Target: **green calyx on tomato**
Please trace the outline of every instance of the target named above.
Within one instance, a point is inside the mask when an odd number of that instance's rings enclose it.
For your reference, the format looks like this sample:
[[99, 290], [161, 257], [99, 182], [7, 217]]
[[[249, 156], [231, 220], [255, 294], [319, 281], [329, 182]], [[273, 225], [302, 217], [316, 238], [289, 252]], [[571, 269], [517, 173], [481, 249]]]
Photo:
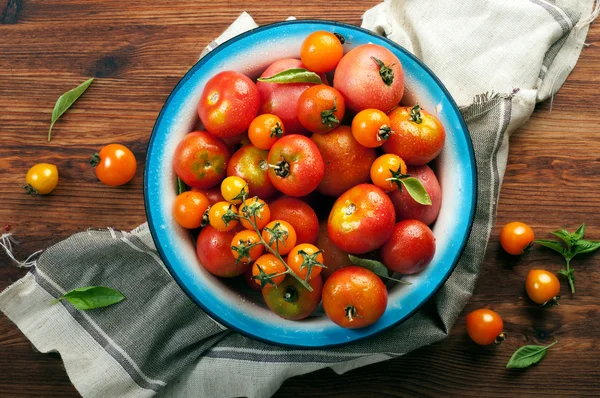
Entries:
[[393, 64], [389, 65], [385, 65], [381, 60], [371, 55], [371, 59], [376, 63], [379, 68], [379, 74], [382, 79], [383, 82], [388, 86], [389, 86], [393, 83], [394, 77], [394, 72], [392, 68]]
[[299, 250], [298, 253], [302, 256], [303, 260], [302, 265], [301, 263], [300, 269], [308, 269], [305, 280], [307, 281], [311, 279], [311, 275], [313, 267], [317, 267], [326, 268], [324, 264], [318, 261], [317, 257], [324, 252], [323, 250], [319, 250], [311, 254], [308, 253], [303, 250]]
[[283, 155], [281, 155], [281, 159], [277, 164], [273, 166], [276, 175], [282, 178], [285, 178], [290, 175], [290, 163], [285, 159]]
[[32, 186], [29, 184], [25, 184], [23, 187], [25, 191], [25, 193], [30, 195], [32, 196], [36, 196], [39, 194], [37, 190]]
[[410, 112], [410, 115], [409, 120], [414, 122], [418, 124], [422, 123], [421, 109], [419, 105], [417, 104], [411, 108], [409, 114]]
[[364, 318], [357, 313], [357, 309], [354, 306], [350, 305], [344, 309], [345, 313], [345, 317], [350, 321], [348, 322], [352, 322], [354, 318], [358, 317], [360, 318]]
[[265, 286], [269, 285], [276, 286], [276, 283], [272, 280], [275, 278], [282, 275], [287, 273], [287, 271], [282, 273], [273, 273], [267, 274], [262, 267], [258, 264], [256, 264], [259, 271], [259, 274], [251, 277], [251, 279], [256, 280], [260, 282], [260, 290], [264, 289]]
[[338, 33], [333, 33], [338, 39], [339, 40], [341, 44], [345, 44], [346, 40], [344, 36]]
[[270, 234], [270, 241], [266, 243], [270, 246], [274, 243], [276, 243], [277, 247], [280, 241], [284, 246], [289, 234], [288, 231], [282, 228], [280, 223], [276, 222], [272, 228], [265, 227], [264, 229]]
[[251, 261], [252, 257], [250, 252], [252, 248], [263, 245], [261, 241], [256, 243], [250, 240], [246, 240], [240, 239], [237, 245], [231, 247], [232, 250], [238, 253], [238, 257], [236, 258], [236, 262], [247, 262]]
[[392, 130], [390, 127], [384, 124], [379, 128], [378, 135], [379, 139], [384, 141], [389, 139], [394, 132]]
[[250, 219], [255, 219], [256, 217], [261, 218], [261, 210], [265, 205], [264, 201], [263, 203], [260, 202], [258, 197], [254, 197], [254, 201], [252, 203], [243, 205], [240, 210], [242, 214]]
[[100, 162], [100, 156], [98, 152], [94, 153], [89, 161], [89, 162], [92, 167], [96, 167]]
[[230, 204], [228, 209], [227, 210], [222, 216], [221, 218], [226, 226], [229, 226], [230, 221], [236, 220], [240, 217], [239, 216], [236, 212], [232, 210], [233, 205]]
[[339, 124], [340, 122], [335, 115], [337, 111], [336, 97], [334, 97], [333, 103], [333, 107], [330, 109], [322, 111], [320, 115], [321, 117], [321, 123], [328, 126], [332, 128]]
[[273, 138], [280, 138], [283, 136], [284, 132], [279, 122], [278, 122], [271, 128], [270, 133], [270, 137]]
[[401, 172], [401, 168], [396, 169], [398, 170], [389, 169], [392, 175], [392, 177], [387, 179], [389, 181], [396, 184], [398, 187], [401, 192], [402, 190], [402, 185], [403, 187], [402, 180], [411, 176], [408, 174], [404, 174]]

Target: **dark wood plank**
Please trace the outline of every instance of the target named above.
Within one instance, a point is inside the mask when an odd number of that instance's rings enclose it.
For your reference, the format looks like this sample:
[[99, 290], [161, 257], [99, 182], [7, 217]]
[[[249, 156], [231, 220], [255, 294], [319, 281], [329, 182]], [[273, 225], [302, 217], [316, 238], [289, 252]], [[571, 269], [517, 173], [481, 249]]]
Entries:
[[[315, 1], [309, 7], [297, 2], [256, 1], [234, 2], [219, 0], [211, 2], [105, 1], [65, 0], [44, 1], [0, 0], [0, 193], [0, 228], [6, 223], [22, 243], [14, 251], [19, 258], [88, 227], [132, 228], [145, 220], [142, 196], [142, 169], [148, 137], [161, 106], [180, 77], [195, 62], [201, 50], [245, 9], [261, 24], [275, 22], [291, 15], [301, 18], [324, 18], [359, 24], [362, 12], [379, 1]], [[525, 298], [524, 279], [529, 269], [541, 267], [557, 271], [562, 265], [559, 257], [539, 247], [520, 259], [509, 258], [499, 249], [498, 236], [502, 224], [518, 218], [531, 224], [539, 237], [547, 237], [550, 230], [562, 226], [573, 229], [586, 221], [590, 237], [600, 238], [599, 187], [595, 179], [600, 173], [599, 112], [597, 102], [600, 83], [597, 66], [600, 62], [600, 25], [593, 25], [580, 61], [555, 99], [550, 113], [550, 102], [539, 105], [530, 121], [513, 135], [505, 180], [500, 197], [497, 220], [475, 293], [447, 339], [394, 360], [366, 367], [338, 376], [329, 369], [286, 381], [277, 396], [437, 396], [441, 395], [482, 396], [561, 395], [600, 396], [600, 373], [598, 367], [600, 318], [600, 260], [594, 256], [575, 260], [578, 292], [572, 298], [564, 285], [562, 305], [545, 311], [534, 308]], [[57, 355], [38, 354], [10, 321], [0, 317], [0, 396], [77, 396]], [[99, 184], [86, 162], [90, 154], [109, 141], [123, 143], [133, 148], [140, 166], [133, 183], [116, 190]], [[510, 338], [500, 347], [479, 348], [469, 342], [464, 330], [464, 314], [485, 305], [502, 313]], [[41, 160], [58, 164], [62, 179], [55, 193], [45, 198], [30, 198], [22, 193], [21, 184], [28, 167]], [[51, 143], [44, 142], [54, 101], [61, 93], [92, 75], [101, 78], [56, 125]], [[523, 343], [545, 343], [560, 340], [542, 363], [525, 371], [508, 371], [503, 367], [514, 350]], [[9, 266], [9, 259], [0, 253], [0, 288], [4, 288], [24, 274], [22, 270]]]

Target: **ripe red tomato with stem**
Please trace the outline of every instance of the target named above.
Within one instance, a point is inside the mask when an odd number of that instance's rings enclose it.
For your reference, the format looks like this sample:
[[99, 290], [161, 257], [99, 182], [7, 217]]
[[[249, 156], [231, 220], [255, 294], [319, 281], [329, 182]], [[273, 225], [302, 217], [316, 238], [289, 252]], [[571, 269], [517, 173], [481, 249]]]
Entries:
[[173, 215], [177, 223], [184, 228], [191, 229], [199, 228], [202, 224], [203, 218], [210, 204], [208, 198], [203, 194], [199, 192], [188, 191], [180, 194], [175, 198], [173, 209]]
[[240, 177], [247, 182], [250, 193], [263, 199], [267, 199], [275, 195], [277, 191], [268, 176], [268, 160], [267, 162], [268, 151], [260, 149], [250, 144], [242, 147], [233, 154], [227, 166], [227, 175]]
[[426, 165], [420, 166], [407, 166], [407, 174], [419, 180], [427, 192], [433, 204], [429, 205], [418, 204], [410, 195], [406, 189], [391, 191], [389, 195], [394, 205], [396, 212], [397, 221], [412, 219], [416, 219], [428, 225], [432, 224], [436, 219], [440, 210], [442, 199], [442, 193], [440, 185], [436, 176], [432, 169]]
[[394, 133], [390, 126], [390, 119], [385, 113], [377, 109], [365, 109], [356, 114], [352, 121], [352, 133], [355, 139], [362, 145], [368, 148], [376, 148], [382, 146]]
[[362, 184], [348, 190], [337, 199], [333, 206], [328, 219], [328, 230], [331, 240], [343, 251], [353, 254], [362, 254], [376, 249], [386, 242], [392, 233], [396, 216], [392, 202], [384, 191], [371, 184]]
[[330, 72], [335, 68], [343, 56], [344, 51], [343, 46], [345, 39], [341, 35], [325, 31], [318, 31], [310, 34], [304, 41], [301, 48], [301, 59], [307, 69], [318, 73], [323, 72]]
[[400, 107], [393, 110], [389, 113], [390, 126], [394, 132], [383, 146], [385, 153], [393, 153], [402, 157], [407, 164], [412, 165], [423, 165], [429, 162], [438, 156], [442, 150], [445, 142], [446, 133], [444, 127], [437, 118], [424, 110], [423, 111], [418, 104], [412, 107]]
[[298, 135], [287, 135], [278, 140], [273, 146], [269, 152], [268, 157], [269, 168], [268, 173], [270, 180], [277, 189], [287, 195], [297, 197], [304, 196], [315, 190], [322, 180], [324, 173], [324, 162], [318, 148], [313, 141], [304, 136]]
[[381, 248], [381, 253], [382, 261], [390, 270], [404, 274], [413, 274], [421, 271], [430, 263], [434, 256], [436, 247], [434, 234], [428, 226], [417, 220], [405, 220], [396, 224], [393, 229], [392, 234]]
[[216, 136], [222, 138], [233, 137], [244, 133], [258, 112], [260, 104], [260, 97], [257, 87], [251, 79], [237, 71], [224, 71], [213, 76], [206, 84], [198, 106], [198, 113], [203, 124], [207, 131]]
[[350, 127], [342, 125], [331, 131], [323, 134], [313, 134], [311, 138], [315, 143], [319, 150], [323, 158], [324, 164], [324, 176], [316, 190], [324, 195], [333, 196], [338, 196], [349, 189], [357, 185], [369, 182], [369, 174], [371, 165], [375, 160], [377, 156], [375, 149], [365, 147], [358, 142], [353, 136]]
[[220, 139], [207, 132], [201, 131], [196, 131], [186, 135], [176, 147], [173, 160], [174, 170], [184, 183], [191, 187], [202, 189], [211, 188], [220, 183], [226, 175], [227, 164], [230, 157], [229, 152], [224, 142]]
[[262, 290], [263, 298], [271, 311], [283, 318], [293, 320], [300, 320], [306, 318], [313, 313], [320, 303], [323, 284], [320, 276], [312, 279], [308, 282], [313, 291], [310, 291], [301, 284], [298, 280], [288, 274], [283, 281], [278, 286], [266, 285]]
[[298, 198], [286, 197], [281, 197], [272, 202], [269, 207], [272, 220], [283, 220], [288, 222], [294, 229], [296, 233], [298, 243], [315, 243], [319, 232], [319, 220], [314, 210], [305, 202]]
[[487, 309], [478, 309], [468, 314], [466, 318], [466, 328], [469, 336], [474, 342], [480, 345], [489, 345], [493, 343], [498, 344], [502, 342], [507, 336], [503, 333], [503, 321], [499, 314], [494, 311]]
[[277, 140], [285, 134], [285, 127], [282, 121], [278, 116], [271, 114], [263, 114], [256, 117], [252, 122], [248, 130], [248, 137], [254, 146], [260, 149], [268, 151]]
[[557, 277], [551, 272], [544, 270], [535, 269], [529, 271], [526, 281], [526, 290], [530, 299], [535, 303], [546, 306], [551, 306], [557, 304], [560, 297], [560, 283]]
[[103, 148], [100, 152], [93, 155], [90, 163], [95, 169], [95, 173], [99, 180], [105, 184], [111, 186], [120, 186], [130, 181], [135, 175], [137, 168], [136, 159], [133, 153], [126, 147], [120, 144], [109, 144]]
[[370, 176], [373, 183], [375, 185], [387, 192], [399, 190], [401, 186], [401, 179], [409, 177], [406, 164], [402, 158], [397, 155], [391, 154], [384, 154], [376, 159], [373, 163], [370, 170]]
[[300, 95], [298, 102], [297, 114], [300, 122], [306, 129], [314, 133], [322, 133], [333, 130], [339, 125], [344, 116], [345, 110], [345, 102], [343, 96], [335, 88], [321, 84], [309, 88]]
[[335, 271], [326, 281], [322, 292], [323, 309], [330, 320], [344, 328], [360, 328], [368, 326], [376, 322], [383, 314], [387, 308], [388, 295], [386, 287], [379, 277], [370, 270], [356, 266], [350, 266]]
[[371, 108], [378, 109], [386, 113], [399, 104], [404, 92], [404, 76], [402, 66], [398, 58], [390, 51], [384, 47], [373, 44], [364, 44], [353, 49], [343, 56], [338, 65], [335, 72], [333, 85], [345, 98], [347, 107], [355, 112]]
[[[298, 99], [305, 90], [316, 84], [312, 83], [291, 83], [283, 84], [258, 81], [256, 85], [260, 94], [260, 114], [273, 114], [279, 117], [285, 127], [286, 134], [307, 134], [307, 130], [300, 123], [297, 116]], [[299, 59], [287, 58], [276, 61], [272, 64], [262, 73], [261, 77], [269, 77], [286, 70], [296, 68], [305, 68], [305, 65]], [[324, 84], [327, 81], [325, 75], [320, 75]]]
[[526, 224], [521, 222], [510, 222], [503, 227], [500, 234], [500, 241], [501, 245], [506, 252], [512, 255], [519, 255], [523, 253], [533, 244], [535, 237], [533, 230]]
[[231, 242], [236, 233], [236, 230], [228, 231], [218, 231], [210, 225], [203, 228], [200, 233], [197, 240], [197, 255], [203, 267], [216, 276], [225, 277], [234, 277], [240, 275], [251, 266], [248, 263], [238, 262], [231, 253]]

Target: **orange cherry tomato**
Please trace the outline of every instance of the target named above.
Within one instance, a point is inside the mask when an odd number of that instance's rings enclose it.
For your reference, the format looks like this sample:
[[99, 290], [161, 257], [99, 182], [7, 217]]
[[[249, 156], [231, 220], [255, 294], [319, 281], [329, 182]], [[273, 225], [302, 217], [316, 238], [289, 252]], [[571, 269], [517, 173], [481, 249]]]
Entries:
[[339, 125], [344, 116], [345, 110], [345, 102], [341, 93], [334, 88], [323, 84], [308, 88], [302, 93], [298, 99], [297, 112], [298, 119], [304, 128], [314, 133], [324, 133], [332, 130]]
[[201, 225], [203, 217], [209, 206], [209, 200], [205, 195], [199, 192], [189, 191], [182, 193], [175, 198], [173, 209], [173, 214], [176, 222], [184, 228], [191, 229], [199, 228]]
[[262, 236], [272, 249], [278, 251], [280, 255], [284, 255], [290, 252], [296, 244], [297, 238], [296, 233], [291, 224], [283, 220], [273, 220], [266, 225], [262, 232]]
[[506, 252], [512, 255], [520, 255], [532, 244], [535, 238], [533, 230], [526, 224], [521, 222], [510, 222], [503, 227], [500, 234], [500, 241], [501, 245]]
[[285, 128], [282, 121], [278, 116], [271, 114], [263, 114], [258, 116], [252, 121], [248, 130], [248, 137], [253, 145], [262, 150], [269, 150], [278, 139], [285, 135]]
[[137, 168], [136, 159], [133, 153], [125, 146], [118, 144], [109, 144], [103, 148], [100, 152], [93, 155], [90, 164], [95, 168], [95, 172], [98, 179], [105, 184], [111, 186], [119, 186], [128, 182], [134, 177]]
[[303, 279], [308, 280], [320, 275], [321, 271], [324, 266], [324, 260], [322, 251], [313, 245], [304, 243], [296, 246], [289, 252], [287, 259], [287, 263], [294, 273]]
[[231, 241], [231, 251], [237, 262], [249, 263], [260, 257], [264, 250], [264, 247], [260, 240], [259, 235], [254, 231], [244, 230], [237, 233]]
[[309, 35], [304, 41], [301, 48], [301, 60], [308, 70], [319, 73], [333, 71], [343, 56], [344, 51], [343, 48], [344, 38], [340, 35], [336, 35], [332, 33], [324, 31], [318, 31]]
[[545, 270], [530, 270], [526, 280], [526, 290], [529, 297], [535, 303], [543, 305], [546, 304], [557, 304], [560, 291], [560, 283], [557, 277], [552, 273]]
[[335, 323], [344, 328], [358, 328], [365, 327], [374, 323], [382, 316], [387, 307], [388, 295], [386, 287], [379, 277], [370, 270], [356, 266], [342, 268], [334, 272], [326, 281], [322, 291], [323, 308], [327, 316]]
[[369, 148], [375, 148], [381, 146], [390, 138], [393, 133], [390, 127], [390, 119], [385, 113], [377, 109], [365, 109], [356, 114], [352, 122], [352, 133], [355, 139], [362, 145]]
[[238, 224], [238, 212], [237, 208], [233, 205], [227, 202], [218, 202], [211, 206], [208, 212], [208, 216], [210, 225], [214, 227], [218, 231], [229, 231], [235, 228]]
[[[269, 207], [263, 200], [256, 197], [245, 200], [239, 209], [239, 215], [250, 218], [256, 225], [257, 229], [261, 230], [269, 223], [271, 215]], [[250, 222], [245, 219], [241, 219], [241, 223], [243, 227], [250, 230], [254, 230], [254, 228]]]
[[476, 343], [480, 345], [488, 345], [494, 343], [498, 343], [504, 339], [503, 328], [503, 321], [499, 314], [489, 309], [477, 309], [466, 316], [466, 329], [471, 339]]
[[238, 205], [242, 203], [242, 197], [247, 197], [249, 193], [248, 185], [245, 180], [240, 177], [236, 176], [231, 176], [224, 179], [221, 184], [221, 193], [224, 199], [230, 203]]
[[285, 274], [281, 275], [276, 275], [284, 273], [287, 270], [285, 266], [275, 255], [268, 253], [261, 256], [255, 261], [252, 267], [252, 278], [256, 284], [260, 285], [263, 289], [267, 284], [278, 285], [285, 279]]
[[376, 159], [372, 165], [370, 170], [370, 174], [373, 184], [386, 191], [387, 192], [398, 190], [401, 183], [400, 179], [408, 177], [406, 163], [398, 155], [390, 154], [384, 154]]

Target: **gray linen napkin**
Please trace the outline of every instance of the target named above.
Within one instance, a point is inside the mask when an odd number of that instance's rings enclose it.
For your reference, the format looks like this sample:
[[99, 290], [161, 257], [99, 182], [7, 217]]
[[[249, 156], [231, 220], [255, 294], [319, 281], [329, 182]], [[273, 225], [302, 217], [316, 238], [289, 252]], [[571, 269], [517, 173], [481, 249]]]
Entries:
[[[88, 397], [147, 397], [155, 395], [179, 397], [271, 396], [286, 378], [328, 367], [339, 373], [361, 366], [396, 357], [445, 337], [472, 293], [495, 216], [496, 203], [507, 159], [509, 134], [529, 118], [536, 101], [546, 99], [560, 87], [577, 61], [592, 17], [588, 17], [594, 1], [499, 0], [457, 2], [448, 0], [391, 0], [376, 6], [363, 16], [363, 26], [394, 39], [412, 51], [434, 70], [460, 104], [474, 143], [479, 180], [477, 210], [469, 241], [455, 271], [433, 299], [406, 322], [374, 338], [343, 347], [324, 350], [292, 350], [255, 341], [223, 328], [195, 306], [166, 271], [157, 253], [146, 223], [129, 233], [109, 229], [79, 233], [45, 250], [27, 275], [0, 294], [0, 309], [13, 321], [41, 352], [60, 352], [71, 381], [82, 395]], [[85, 312], [79, 311], [66, 302], [50, 306], [52, 299], [73, 288], [87, 285], [108, 285], [123, 292], [128, 298], [116, 306]], [[209, 46], [208, 51], [226, 39], [256, 26], [248, 14], [243, 13], [222, 36]]]

